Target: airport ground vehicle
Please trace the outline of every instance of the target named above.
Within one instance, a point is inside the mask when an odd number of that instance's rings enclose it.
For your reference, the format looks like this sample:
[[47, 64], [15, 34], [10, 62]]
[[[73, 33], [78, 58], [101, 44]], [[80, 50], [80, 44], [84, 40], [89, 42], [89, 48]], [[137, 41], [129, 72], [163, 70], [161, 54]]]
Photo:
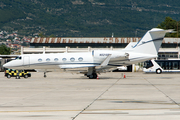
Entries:
[[10, 69], [6, 69], [5, 71], [5, 75], [7, 78], [16, 77], [16, 79], [20, 79], [20, 77], [22, 77], [26, 78], [31, 77], [31, 73], [26, 72], [28, 71], [20, 70]]
[[156, 72], [157, 74], [161, 74], [163, 72], [180, 72], [180, 59], [173, 59], [171, 60], [152, 60], [146, 61], [144, 66], [143, 70], [145, 73], [149, 73]]

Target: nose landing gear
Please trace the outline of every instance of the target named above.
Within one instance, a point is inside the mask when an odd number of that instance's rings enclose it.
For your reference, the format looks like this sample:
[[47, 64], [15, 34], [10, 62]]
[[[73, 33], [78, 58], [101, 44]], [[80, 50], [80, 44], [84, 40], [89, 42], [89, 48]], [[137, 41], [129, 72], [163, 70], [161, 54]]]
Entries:
[[44, 78], [48, 77], [46, 76], [46, 72], [44, 72]]

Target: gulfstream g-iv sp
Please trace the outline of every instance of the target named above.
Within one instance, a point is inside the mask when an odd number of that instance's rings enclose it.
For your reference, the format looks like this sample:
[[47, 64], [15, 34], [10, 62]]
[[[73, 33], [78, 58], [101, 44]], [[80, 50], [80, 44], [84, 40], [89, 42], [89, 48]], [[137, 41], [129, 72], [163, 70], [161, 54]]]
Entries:
[[16, 59], [5, 64], [3, 67], [14, 69], [34, 69], [42, 71], [45, 73], [49, 71], [56, 70], [75, 70], [85, 75], [91, 79], [96, 78], [97, 78], [97, 73], [105, 72], [106, 71], [113, 68], [117, 68], [119, 66], [127, 66], [136, 63], [145, 61], [154, 58], [158, 57], [157, 56], [158, 51], [162, 43], [164, 37], [167, 32], [172, 32], [172, 30], [166, 30], [155, 28], [154, 28], [150, 30], [139, 40], [139, 42], [132, 46], [129, 46], [122, 50], [116, 50], [118, 51], [110, 50], [94, 50], [90, 52], [74, 53], [67, 53], [45, 54], [26, 54], [18, 56]]

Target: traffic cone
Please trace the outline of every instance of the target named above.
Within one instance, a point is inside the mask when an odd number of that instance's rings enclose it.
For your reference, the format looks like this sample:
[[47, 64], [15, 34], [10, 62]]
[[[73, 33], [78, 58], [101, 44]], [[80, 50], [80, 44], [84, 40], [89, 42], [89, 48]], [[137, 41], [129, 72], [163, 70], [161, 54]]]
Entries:
[[124, 74], [124, 78], [126, 78], [125, 72]]
[[99, 79], [98, 75], [97, 74], [97, 79]]

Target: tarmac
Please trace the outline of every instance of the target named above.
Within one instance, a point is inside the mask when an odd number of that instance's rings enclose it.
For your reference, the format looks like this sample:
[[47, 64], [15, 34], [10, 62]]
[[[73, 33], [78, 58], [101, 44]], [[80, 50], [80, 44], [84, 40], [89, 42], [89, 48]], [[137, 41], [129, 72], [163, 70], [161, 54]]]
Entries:
[[24, 78], [18, 79], [12, 78], [8, 79], [5, 77], [3, 71], [0, 74], [0, 120], [180, 120], [180, 74], [146, 74], [142, 72], [129, 73], [125, 73], [125, 77], [119, 72], [114, 72], [104, 73], [99, 75], [99, 79], [89, 79], [81, 74], [62, 73], [58, 72], [47, 73], [47, 78], [43, 78], [43, 73], [39, 73], [33, 72], [31, 77], [26, 79]]

